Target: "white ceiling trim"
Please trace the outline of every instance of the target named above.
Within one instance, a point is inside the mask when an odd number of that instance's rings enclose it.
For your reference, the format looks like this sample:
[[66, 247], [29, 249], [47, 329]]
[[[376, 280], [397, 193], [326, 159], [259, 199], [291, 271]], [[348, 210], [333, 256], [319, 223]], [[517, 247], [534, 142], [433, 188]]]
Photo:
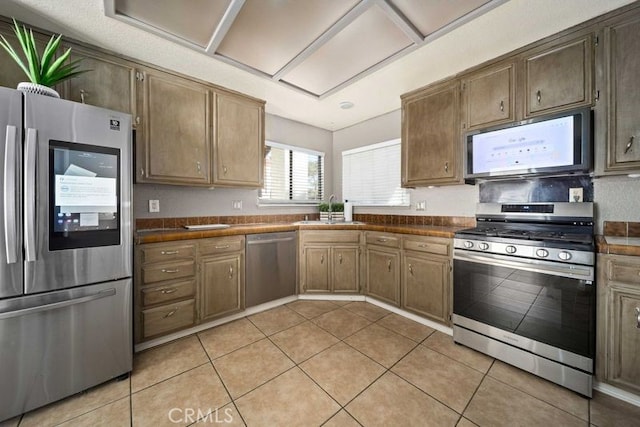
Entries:
[[376, 0], [376, 3], [397, 26], [417, 45], [423, 42], [423, 37], [421, 33], [408, 19], [405, 15], [398, 11], [396, 7], [389, 3], [388, 0]]
[[206, 53], [211, 56], [215, 56], [215, 52], [228, 32], [244, 4], [246, 0], [232, 0], [214, 33], [208, 45], [205, 50]]

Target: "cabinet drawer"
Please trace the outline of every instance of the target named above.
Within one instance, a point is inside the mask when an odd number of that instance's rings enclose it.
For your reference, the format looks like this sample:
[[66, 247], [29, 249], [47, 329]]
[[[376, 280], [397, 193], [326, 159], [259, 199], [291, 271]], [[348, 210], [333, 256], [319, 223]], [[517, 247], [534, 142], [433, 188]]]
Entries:
[[186, 301], [142, 311], [143, 323], [143, 332], [144, 338], [150, 337], [178, 329], [184, 328], [192, 325], [195, 320], [195, 300], [191, 299]]
[[142, 278], [144, 284], [192, 276], [195, 274], [195, 261], [179, 261], [177, 262], [149, 265], [142, 268]]
[[400, 248], [400, 238], [391, 234], [383, 233], [372, 233], [366, 232], [365, 239], [367, 245], [371, 244], [381, 246], [396, 248]]
[[166, 261], [173, 261], [181, 259], [193, 259], [195, 256], [195, 244], [187, 244], [184, 245], [158, 246], [146, 247], [142, 249], [142, 263], [148, 263]]
[[142, 300], [142, 305], [145, 307], [182, 299], [193, 296], [195, 292], [195, 280], [188, 280], [184, 281], [173, 282], [159, 286], [148, 287], [141, 290]]
[[244, 235], [232, 238], [216, 239], [210, 239], [205, 241], [199, 242], [199, 253], [202, 255], [212, 255], [232, 252], [236, 252], [244, 250]]
[[609, 261], [608, 275], [609, 279], [618, 282], [640, 284], [640, 258], [637, 263], [631, 262], [625, 262], [618, 259]]
[[439, 255], [447, 256], [450, 254], [451, 242], [447, 240], [433, 239], [427, 239], [405, 238], [404, 241], [404, 249], [407, 250], [432, 253]]
[[300, 240], [305, 243], [311, 242], [316, 243], [353, 243], [360, 244], [361, 231], [344, 230], [344, 231], [327, 230], [325, 231], [304, 231], [300, 233]]

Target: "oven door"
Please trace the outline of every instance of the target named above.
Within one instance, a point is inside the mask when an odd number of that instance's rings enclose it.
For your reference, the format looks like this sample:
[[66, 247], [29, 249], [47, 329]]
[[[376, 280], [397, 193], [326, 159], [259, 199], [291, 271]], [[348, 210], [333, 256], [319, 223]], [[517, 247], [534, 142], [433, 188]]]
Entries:
[[454, 323], [458, 325], [552, 359], [592, 372], [595, 347], [595, 300], [594, 267], [575, 265], [466, 251], [457, 249], [454, 253]]

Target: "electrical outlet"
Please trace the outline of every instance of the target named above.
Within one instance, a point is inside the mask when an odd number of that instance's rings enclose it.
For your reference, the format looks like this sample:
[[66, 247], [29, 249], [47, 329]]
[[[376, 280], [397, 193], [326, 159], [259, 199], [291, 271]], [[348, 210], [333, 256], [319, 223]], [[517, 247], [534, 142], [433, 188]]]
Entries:
[[426, 209], [426, 201], [418, 201], [420, 202], [416, 202], [416, 211], [425, 211]]
[[570, 188], [569, 191], [569, 202], [583, 202], [583, 188]]
[[150, 200], [148, 202], [149, 206], [148, 206], [150, 214], [151, 213], [156, 213], [160, 212], [160, 209], [159, 200]]
[[242, 208], [242, 200], [233, 200], [232, 203], [232, 208], [235, 210], [241, 210]]

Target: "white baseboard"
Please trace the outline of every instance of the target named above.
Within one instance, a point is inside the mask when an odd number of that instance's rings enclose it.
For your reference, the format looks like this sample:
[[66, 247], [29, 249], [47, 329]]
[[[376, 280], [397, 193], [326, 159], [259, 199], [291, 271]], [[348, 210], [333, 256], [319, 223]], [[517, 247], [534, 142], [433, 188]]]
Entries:
[[453, 332], [452, 328], [446, 326], [430, 320], [419, 316], [396, 307], [377, 300], [373, 298], [369, 297], [365, 297], [365, 301], [372, 304], [380, 307], [399, 315], [419, 323], [437, 330], [451, 336]]
[[640, 407], [640, 396], [634, 394], [620, 389], [605, 383], [595, 381], [593, 389], [608, 395], [636, 406]]
[[351, 295], [329, 294], [302, 294], [298, 296], [298, 300], [318, 300], [341, 301], [365, 301], [365, 295]]

